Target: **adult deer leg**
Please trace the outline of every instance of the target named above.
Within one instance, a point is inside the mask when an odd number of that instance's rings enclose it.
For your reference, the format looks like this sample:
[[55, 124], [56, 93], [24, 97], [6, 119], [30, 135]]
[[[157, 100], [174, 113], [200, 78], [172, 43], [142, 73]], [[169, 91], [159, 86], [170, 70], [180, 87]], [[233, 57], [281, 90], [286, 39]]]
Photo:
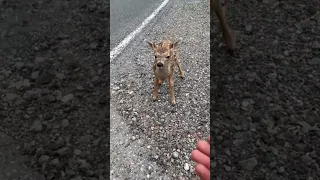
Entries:
[[228, 23], [226, 15], [227, 7], [226, 8], [227, 2], [227, 0], [211, 0], [210, 7], [211, 5], [211, 10], [214, 10], [218, 18], [222, 29], [223, 37], [227, 47], [228, 53], [233, 56], [237, 55], [236, 54], [236, 39], [235, 34], [229, 26]]

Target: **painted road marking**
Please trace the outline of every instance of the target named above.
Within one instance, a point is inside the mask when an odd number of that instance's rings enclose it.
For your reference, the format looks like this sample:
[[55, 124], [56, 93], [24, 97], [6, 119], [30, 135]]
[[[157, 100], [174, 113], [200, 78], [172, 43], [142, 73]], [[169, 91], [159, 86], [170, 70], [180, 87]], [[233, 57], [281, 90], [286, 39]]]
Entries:
[[149, 24], [160, 11], [166, 6], [169, 1], [170, 0], [164, 0], [158, 8], [154, 11], [152, 13], [149, 17], [145, 19], [137, 29], [131, 33], [123, 40], [122, 40], [120, 44], [114, 48], [112, 50], [110, 53], [110, 64], [126, 47], [135, 37], [135, 36], [139, 34], [145, 26]]

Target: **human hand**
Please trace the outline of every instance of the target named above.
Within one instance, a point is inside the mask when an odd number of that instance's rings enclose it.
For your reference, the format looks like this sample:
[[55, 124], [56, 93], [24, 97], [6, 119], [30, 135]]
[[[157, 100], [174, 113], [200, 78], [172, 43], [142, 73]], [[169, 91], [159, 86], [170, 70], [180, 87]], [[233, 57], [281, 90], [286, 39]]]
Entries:
[[209, 136], [207, 141], [201, 140], [198, 141], [196, 149], [192, 151], [191, 156], [192, 160], [196, 162], [195, 171], [203, 180], [210, 180], [210, 136]]

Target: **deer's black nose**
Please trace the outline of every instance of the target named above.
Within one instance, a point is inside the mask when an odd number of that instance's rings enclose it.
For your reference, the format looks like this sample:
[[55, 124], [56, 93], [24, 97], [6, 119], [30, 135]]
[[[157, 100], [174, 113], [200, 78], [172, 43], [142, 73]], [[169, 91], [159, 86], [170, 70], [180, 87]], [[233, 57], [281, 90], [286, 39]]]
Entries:
[[157, 67], [163, 67], [163, 63], [159, 62], [158, 64], [157, 62]]

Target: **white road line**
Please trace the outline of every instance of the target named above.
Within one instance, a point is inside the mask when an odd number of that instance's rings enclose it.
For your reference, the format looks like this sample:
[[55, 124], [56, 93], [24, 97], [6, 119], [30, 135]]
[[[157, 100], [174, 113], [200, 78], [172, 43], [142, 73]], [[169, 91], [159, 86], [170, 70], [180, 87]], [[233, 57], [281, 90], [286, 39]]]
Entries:
[[131, 33], [123, 40], [122, 40], [120, 44], [114, 48], [112, 50], [110, 53], [110, 63], [120, 54], [131, 41], [132, 40], [134, 39], [136, 35], [140, 33], [145, 26], [150, 23], [153, 18], [160, 12], [162, 8], [166, 6], [166, 4], [170, 1], [168, 0], [164, 0], [158, 8], [154, 11], [152, 13], [149, 17], [145, 19], [137, 29]]

